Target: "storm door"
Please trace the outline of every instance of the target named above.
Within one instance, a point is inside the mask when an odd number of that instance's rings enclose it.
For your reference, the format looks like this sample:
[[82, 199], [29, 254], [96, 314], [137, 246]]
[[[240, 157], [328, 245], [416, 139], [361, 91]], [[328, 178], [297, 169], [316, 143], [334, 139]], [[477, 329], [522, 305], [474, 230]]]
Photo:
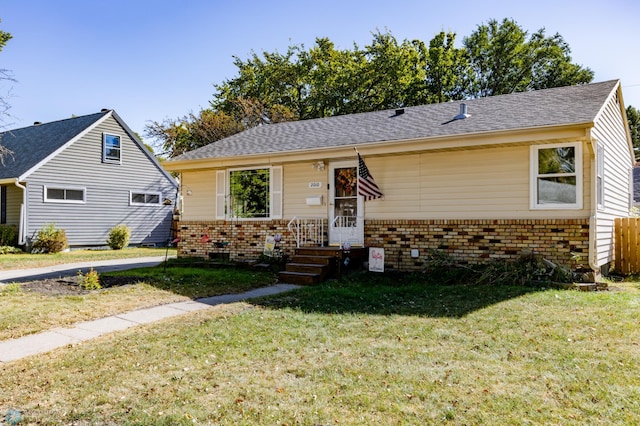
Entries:
[[364, 222], [363, 197], [357, 195], [357, 161], [331, 163], [329, 173], [330, 190], [329, 215], [329, 245], [341, 245], [347, 242], [352, 245], [364, 245]]

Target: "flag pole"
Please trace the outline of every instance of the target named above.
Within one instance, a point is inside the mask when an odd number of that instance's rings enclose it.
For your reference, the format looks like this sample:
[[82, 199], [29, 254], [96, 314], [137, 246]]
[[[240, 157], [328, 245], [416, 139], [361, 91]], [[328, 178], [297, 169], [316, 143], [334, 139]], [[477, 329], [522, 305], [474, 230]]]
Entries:
[[359, 154], [359, 152], [356, 146], [353, 147], [356, 153]]

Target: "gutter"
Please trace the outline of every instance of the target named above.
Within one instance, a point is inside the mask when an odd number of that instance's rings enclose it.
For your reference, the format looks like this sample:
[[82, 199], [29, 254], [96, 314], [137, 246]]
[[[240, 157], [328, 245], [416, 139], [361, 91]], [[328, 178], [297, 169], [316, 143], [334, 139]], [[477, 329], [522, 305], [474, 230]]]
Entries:
[[594, 272], [594, 282], [598, 281], [601, 275], [600, 269], [598, 265], [597, 242], [597, 186], [596, 182], [597, 172], [596, 168], [597, 166], [597, 147], [593, 144], [596, 143], [591, 135], [590, 130], [586, 130], [587, 142], [591, 149], [591, 167], [590, 190], [591, 196], [589, 226], [589, 238], [588, 261], [590, 269]]
[[27, 195], [25, 186], [19, 183], [19, 179], [17, 177], [14, 182], [15, 186], [22, 189], [23, 195], [23, 199], [20, 210], [19, 234], [18, 237], [18, 244], [22, 245], [26, 244], [25, 234], [26, 228], [26, 195]]

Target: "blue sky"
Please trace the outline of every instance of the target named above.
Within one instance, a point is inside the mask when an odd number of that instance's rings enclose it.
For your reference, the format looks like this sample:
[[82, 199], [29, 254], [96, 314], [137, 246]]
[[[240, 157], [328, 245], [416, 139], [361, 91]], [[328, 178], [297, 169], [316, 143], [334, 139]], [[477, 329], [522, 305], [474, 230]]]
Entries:
[[[35, 121], [46, 122], [96, 112], [103, 108], [114, 108], [135, 132], [143, 134], [146, 122], [179, 117], [206, 107], [214, 91], [213, 85], [235, 76], [236, 70], [232, 63], [234, 54], [245, 60], [252, 52], [283, 51], [291, 44], [312, 45], [316, 37], [328, 37], [340, 48], [351, 48], [355, 42], [362, 47], [370, 42], [376, 29], [391, 32], [398, 40], [419, 39], [428, 42], [440, 30], [456, 32], [458, 44], [481, 24], [493, 19], [511, 18], [530, 33], [544, 27], [548, 36], [559, 32], [571, 47], [573, 61], [590, 68], [595, 72], [594, 82], [618, 78], [622, 81], [625, 104], [640, 108], [640, 49], [639, 44], [640, 4], [637, 0], [581, 1], [469, 1], [433, 2], [425, 0], [351, 0], [297, 1], [135, 0], [2, 0], [0, 29], [10, 32], [14, 37], [0, 53], [0, 67], [12, 71], [17, 82], [11, 85], [9, 128], [29, 126]], [[2, 82], [0, 92], [5, 94], [9, 86]]]

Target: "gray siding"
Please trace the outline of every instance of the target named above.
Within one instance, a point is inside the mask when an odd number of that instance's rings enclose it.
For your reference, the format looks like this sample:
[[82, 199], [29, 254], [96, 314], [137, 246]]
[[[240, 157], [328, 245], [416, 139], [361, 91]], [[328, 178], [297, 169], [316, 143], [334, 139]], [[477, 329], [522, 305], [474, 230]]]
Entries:
[[597, 211], [597, 244], [598, 267], [613, 261], [614, 247], [614, 218], [619, 217], [627, 217], [630, 213], [630, 205], [631, 171], [634, 161], [633, 156], [630, 150], [625, 131], [627, 125], [624, 120], [619, 103], [616, 96], [612, 96], [610, 100], [605, 106], [597, 121], [592, 133], [597, 142], [601, 143], [605, 147], [604, 182], [604, 208]]
[[[132, 232], [131, 244], [165, 243], [169, 237], [173, 205], [130, 206], [129, 192], [158, 192], [175, 203], [176, 186], [129, 136], [125, 129], [111, 116], [80, 139], [66, 148], [28, 177], [28, 223], [27, 236], [31, 237], [47, 223], [55, 223], [57, 227], [65, 229], [70, 246], [105, 245], [109, 229], [118, 224], [127, 224]], [[44, 202], [44, 186], [84, 188], [86, 192], [84, 204], [76, 204]], [[121, 164], [112, 164], [102, 162], [102, 132], [121, 136]]]

